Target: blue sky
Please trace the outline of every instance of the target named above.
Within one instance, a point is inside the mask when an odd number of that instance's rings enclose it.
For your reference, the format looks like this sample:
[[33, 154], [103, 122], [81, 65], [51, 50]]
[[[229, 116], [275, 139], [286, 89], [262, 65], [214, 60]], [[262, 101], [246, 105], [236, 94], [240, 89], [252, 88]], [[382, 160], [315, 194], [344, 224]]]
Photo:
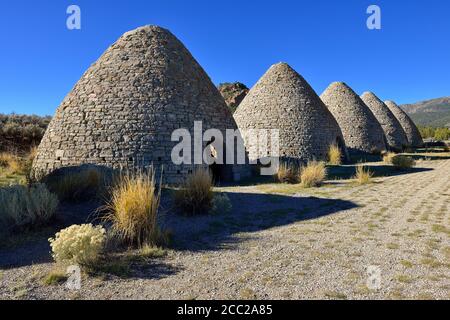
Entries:
[[[375, 0], [333, 0], [222, 1], [190, 0], [130, 0], [126, 1], [102, 0], [41, 0], [29, 1], [17, 0], [2, 4], [0, 11], [0, 113], [23, 113], [52, 114], [86, 69], [123, 33], [142, 25], [155, 24], [168, 28], [183, 42], [205, 69], [215, 83], [240, 81], [251, 87], [272, 64], [281, 61], [287, 62], [307, 79], [319, 95], [332, 81], [345, 81], [359, 93], [368, 90], [373, 91], [383, 99], [390, 99], [405, 103], [450, 95], [450, 0], [383, 1]], [[382, 30], [369, 31], [366, 26], [366, 8], [372, 4], [378, 4], [382, 10]], [[71, 31], [66, 28], [66, 8], [72, 4], [79, 5], [82, 11], [82, 30]]]

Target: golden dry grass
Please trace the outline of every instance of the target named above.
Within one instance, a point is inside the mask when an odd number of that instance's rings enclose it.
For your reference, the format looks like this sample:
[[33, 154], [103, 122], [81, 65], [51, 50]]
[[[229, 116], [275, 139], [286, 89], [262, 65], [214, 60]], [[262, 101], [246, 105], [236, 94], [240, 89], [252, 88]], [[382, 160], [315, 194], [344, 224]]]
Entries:
[[336, 145], [334, 144], [330, 146], [328, 152], [328, 161], [330, 165], [341, 165], [342, 163], [342, 154], [341, 149]]
[[316, 161], [309, 161], [307, 166], [302, 168], [300, 173], [300, 177], [301, 185], [306, 188], [317, 187], [321, 186], [327, 175], [327, 171], [325, 163]]
[[157, 186], [154, 169], [150, 169], [148, 173], [124, 174], [119, 180], [111, 193], [111, 199], [106, 206], [108, 213], [104, 219], [112, 223], [113, 234], [123, 241], [129, 244], [141, 246], [145, 244], [158, 245], [160, 240], [161, 232], [158, 225], [158, 212], [160, 204], [161, 185]]
[[354, 177], [355, 181], [356, 179], [357, 184], [362, 185], [371, 183], [373, 175], [373, 174], [370, 170], [370, 169], [362, 165], [358, 165], [356, 168], [356, 173]]
[[284, 183], [295, 184], [299, 182], [299, 170], [297, 166], [291, 163], [281, 163], [279, 167], [277, 174], [277, 180], [282, 183]]
[[397, 154], [392, 152], [390, 152], [386, 153], [383, 157], [383, 162], [386, 164], [392, 164], [393, 159], [397, 156]]
[[211, 175], [207, 169], [196, 169], [193, 173], [188, 176], [186, 180], [175, 193], [174, 197], [175, 205], [188, 215], [193, 215], [206, 213], [211, 209], [213, 197], [213, 180]]
[[10, 152], [6, 152], [0, 153], [0, 168], [3, 168], [6, 173], [10, 175], [20, 175], [28, 177], [30, 176], [33, 161], [36, 155], [37, 150], [34, 146], [29, 153], [20, 155], [15, 153]]

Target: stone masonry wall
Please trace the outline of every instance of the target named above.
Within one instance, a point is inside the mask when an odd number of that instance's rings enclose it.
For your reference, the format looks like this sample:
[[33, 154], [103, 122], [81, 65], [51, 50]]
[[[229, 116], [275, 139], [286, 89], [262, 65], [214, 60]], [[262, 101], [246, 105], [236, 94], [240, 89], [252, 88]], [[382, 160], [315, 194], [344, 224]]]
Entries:
[[389, 146], [392, 150], [397, 151], [401, 151], [408, 143], [405, 132], [399, 122], [394, 115], [384, 103], [374, 94], [370, 92], [366, 92], [360, 97], [364, 102], [370, 109], [373, 113], [381, 125], [383, 129]]
[[328, 87], [321, 96], [322, 100], [336, 119], [340, 127], [344, 137], [347, 148], [351, 154], [366, 153], [375, 153], [387, 150], [383, 130], [377, 119], [370, 110], [355, 92], [347, 84], [340, 82], [335, 82]]
[[[304, 163], [310, 160], [326, 160], [329, 146], [334, 143], [338, 143], [342, 146], [343, 152], [347, 157], [343, 136], [336, 121], [309, 84], [295, 71], [285, 63], [280, 63], [271, 67], [252, 89], [236, 110], [234, 116], [239, 128], [244, 132], [249, 129], [280, 129], [280, 155], [283, 159], [299, 161]], [[267, 154], [258, 149], [256, 143], [247, 140], [246, 145], [251, 160], [266, 158]]]
[[[191, 165], [174, 165], [171, 160], [171, 150], [179, 142], [171, 142], [171, 135], [174, 130], [181, 128], [188, 128], [192, 134], [194, 121], [203, 121], [203, 131], [214, 127], [225, 133], [225, 129], [238, 129], [222, 97], [205, 72], [180, 41], [167, 30], [154, 26], [146, 26], [126, 33], [103, 54], [86, 72], [60, 105], [38, 149], [38, 153], [33, 167], [35, 172], [48, 173], [60, 167], [75, 166], [83, 164], [96, 164], [112, 168], [131, 169], [148, 167], [152, 164], [157, 168], [164, 166], [164, 177], [166, 183], [178, 183], [195, 168]], [[232, 167], [235, 177], [248, 175], [249, 171], [245, 168]]]
[[423, 145], [423, 140], [420, 133], [418, 129], [414, 123], [411, 119], [395, 102], [391, 101], [386, 101], [385, 103], [400, 123], [406, 134], [407, 139], [410, 146], [415, 147], [419, 147]]

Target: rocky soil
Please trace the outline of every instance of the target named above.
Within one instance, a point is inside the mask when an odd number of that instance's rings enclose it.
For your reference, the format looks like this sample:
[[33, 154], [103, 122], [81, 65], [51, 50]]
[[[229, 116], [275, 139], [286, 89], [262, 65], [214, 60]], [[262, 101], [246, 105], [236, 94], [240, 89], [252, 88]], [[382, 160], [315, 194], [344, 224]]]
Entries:
[[[331, 181], [322, 188], [309, 190], [294, 186], [270, 184], [244, 187], [225, 187], [218, 190], [228, 194], [235, 206], [232, 212], [207, 217], [187, 218], [170, 216], [170, 208], [166, 206], [166, 224], [174, 230], [174, 248], [168, 251], [165, 257], [152, 259], [143, 263], [134, 263], [130, 269], [118, 275], [84, 276], [81, 291], [67, 290], [63, 284], [51, 286], [44, 285], [41, 279], [54, 268], [45, 245], [46, 238], [11, 249], [0, 249], [0, 298], [5, 299], [274, 299], [450, 299], [450, 160], [420, 161], [417, 169], [408, 173], [377, 179], [371, 185], [357, 186], [347, 181]], [[380, 271], [378, 287], [374, 288], [368, 280], [374, 279], [367, 272], [371, 266]]]

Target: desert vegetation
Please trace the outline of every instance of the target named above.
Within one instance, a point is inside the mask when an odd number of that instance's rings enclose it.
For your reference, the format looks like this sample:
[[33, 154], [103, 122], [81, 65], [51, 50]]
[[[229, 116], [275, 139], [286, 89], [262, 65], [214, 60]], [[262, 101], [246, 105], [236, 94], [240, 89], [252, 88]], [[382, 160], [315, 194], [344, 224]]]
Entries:
[[111, 223], [113, 235], [129, 245], [136, 245], [140, 247], [144, 245], [159, 245], [164, 244], [163, 233], [160, 228], [158, 222], [158, 218], [161, 195], [161, 183], [156, 182], [155, 172], [151, 168], [148, 172], [128, 173], [121, 176], [112, 188], [111, 199], [105, 207], [107, 213], [105, 217], [106, 221]]
[[53, 194], [42, 184], [36, 184], [31, 186], [16, 185], [4, 188], [0, 188], [0, 217], [0, 227], [5, 232], [24, 229], [43, 225], [49, 222], [54, 217], [58, 204], [58, 198]]
[[438, 127], [422, 126], [418, 126], [419, 130], [421, 134], [424, 139], [433, 139], [439, 141], [445, 141], [450, 140], [450, 128], [444, 127]]
[[73, 225], [56, 233], [55, 238], [48, 239], [52, 250], [52, 256], [57, 263], [68, 264], [78, 264], [81, 266], [93, 266], [98, 260], [104, 248], [106, 237], [106, 231], [103, 227], [99, 226], [94, 227], [92, 224], [87, 224], [83, 225]]
[[399, 154], [391, 153], [387, 153], [383, 158], [384, 163], [387, 164], [394, 166], [396, 169], [401, 170], [409, 169], [415, 166], [416, 164], [415, 160], [412, 157]]
[[192, 174], [188, 175], [184, 183], [175, 192], [174, 197], [175, 205], [185, 214], [190, 215], [194, 215], [208, 213], [212, 206], [214, 197], [213, 188], [213, 179], [209, 171], [204, 169], [196, 169]]
[[[393, 203], [380, 203], [374, 195], [391, 186], [379, 174], [394, 175], [397, 168], [411, 168], [411, 155], [385, 154], [385, 162], [342, 165], [312, 161], [300, 168], [287, 163], [281, 164], [279, 173], [269, 182], [252, 181], [249, 186], [216, 187], [208, 170], [195, 170], [178, 188], [164, 188], [152, 170], [148, 172], [122, 173], [104, 178], [107, 173], [95, 167], [71, 171], [30, 184], [25, 178], [19, 184], [11, 185], [7, 184], [0, 188], [0, 202], [6, 204], [0, 208], [1, 226], [25, 239], [43, 238], [49, 248], [44, 254], [50, 253], [54, 261], [39, 272], [39, 283], [34, 287], [47, 293], [50, 285], [57, 293], [67, 279], [67, 265], [77, 264], [82, 268], [83, 276], [90, 281], [107, 281], [147, 273], [158, 272], [156, 266], [172, 259], [188, 265], [194, 264], [193, 260], [179, 250], [179, 246], [197, 248], [208, 246], [229, 230], [254, 230], [260, 238], [274, 226], [282, 227], [283, 233], [270, 231], [271, 237], [280, 237], [277, 244], [304, 246], [304, 242], [315, 247], [317, 251], [304, 250], [304, 274], [317, 261], [336, 260], [338, 270], [342, 269], [336, 252], [350, 250], [349, 255], [355, 259], [366, 254], [357, 248], [347, 249], [346, 243], [358, 244], [365, 239], [376, 239], [378, 232], [390, 240], [381, 245], [390, 252], [398, 253], [404, 248], [397, 231], [388, 237], [380, 230], [391, 221], [392, 212], [402, 207], [403, 199]], [[447, 210], [445, 206], [435, 216], [429, 204], [417, 204], [404, 222], [408, 226], [418, 225], [404, 235], [416, 241], [426, 236], [424, 225], [430, 223], [430, 232], [438, 237], [446, 236], [449, 229], [438, 215]], [[334, 227], [326, 217], [300, 222], [305, 217], [314, 213], [320, 215], [340, 206], [346, 207], [339, 198], [350, 198], [358, 209], [349, 208], [350, 213], [356, 210], [367, 212], [359, 216], [351, 213], [351, 222], [339, 227], [348, 230], [332, 241]], [[415, 259], [403, 253], [399, 265], [410, 270], [424, 266], [441, 272], [445, 266], [437, 253]], [[356, 284], [353, 292], [344, 281], [339, 292], [331, 287], [323, 291], [324, 298], [334, 299], [367, 295], [369, 291]], [[93, 203], [93, 213], [76, 221], [63, 222], [66, 208], [84, 208], [84, 203]], [[397, 271], [392, 276], [398, 287], [414, 285], [414, 278], [404, 272]], [[11, 163], [23, 161], [20, 156], [5, 154], [2, 158], [2, 174], [6, 175]], [[214, 262], [216, 251], [203, 255], [193, 268], [203, 270], [204, 266]], [[250, 240], [251, 255], [234, 260], [233, 265], [250, 262], [259, 249]], [[250, 291], [253, 297], [259, 297], [260, 291], [244, 287], [237, 292], [246, 297]], [[399, 172], [398, 184], [407, 184], [408, 170]], [[432, 242], [432, 248], [445, 254], [446, 250], [439, 242]], [[330, 181], [336, 172], [350, 172], [337, 181]], [[299, 220], [297, 224], [281, 223], [292, 216]], [[427, 154], [419, 167], [432, 163]], [[248, 243], [236, 235], [239, 247]], [[284, 257], [280, 261], [288, 266], [292, 258]], [[241, 279], [253, 279], [250, 271]], [[24, 171], [18, 170], [16, 176], [24, 178]], [[328, 243], [318, 237], [325, 232]], [[302, 194], [302, 201], [294, 200], [298, 194]], [[227, 278], [228, 271], [221, 270], [221, 274]], [[100, 290], [85, 283], [90, 290]], [[413, 149], [416, 159], [421, 154]], [[272, 268], [268, 261], [264, 270]], [[275, 280], [266, 279], [266, 286]], [[442, 281], [436, 274], [434, 282]], [[371, 183], [376, 173], [376, 183]], [[175, 237], [177, 246], [172, 246]], [[346, 261], [342, 265], [355, 263]], [[439, 155], [445, 155], [443, 148]], [[227, 261], [226, 268], [232, 268]], [[118, 286], [122, 280], [115, 280]], [[309, 202], [305, 195], [312, 197]]]
[[340, 148], [336, 145], [334, 144], [329, 147], [328, 156], [328, 163], [331, 165], [341, 165], [342, 163], [342, 152]]
[[279, 167], [277, 174], [277, 180], [281, 183], [295, 184], [299, 182], [300, 178], [299, 173], [299, 168], [296, 164], [288, 162], [282, 162]]
[[317, 187], [321, 186], [325, 180], [327, 175], [327, 169], [325, 163], [316, 161], [310, 161], [307, 165], [300, 170], [300, 177], [301, 185], [306, 188]]
[[113, 178], [105, 173], [105, 171], [97, 167], [88, 167], [78, 170], [68, 171], [61, 174], [46, 176], [41, 180], [48, 186], [49, 190], [57, 194], [60, 200], [75, 202], [85, 200], [87, 199], [104, 195], [112, 181]]
[[33, 147], [39, 145], [40, 142], [51, 119], [51, 117], [42, 117], [35, 115], [26, 115], [8, 114], [10, 115], [0, 114], [0, 152], [6, 152], [4, 151], [15, 152], [27, 151]]
[[372, 181], [373, 173], [370, 171], [371, 170], [362, 164], [361, 164], [356, 167], [356, 173], [354, 178], [359, 185], [364, 185], [369, 183]]

